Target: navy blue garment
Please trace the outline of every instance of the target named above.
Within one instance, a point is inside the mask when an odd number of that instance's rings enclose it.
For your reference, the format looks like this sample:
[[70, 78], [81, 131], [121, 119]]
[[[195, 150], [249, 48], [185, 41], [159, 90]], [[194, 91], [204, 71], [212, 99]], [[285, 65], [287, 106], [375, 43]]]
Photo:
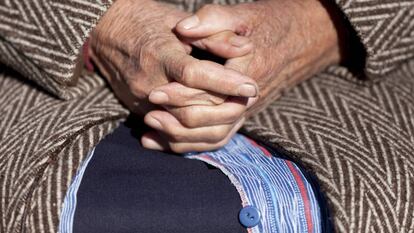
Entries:
[[131, 130], [122, 124], [114, 133], [106, 137], [97, 147], [94, 155], [89, 163], [82, 180], [77, 196], [77, 203], [74, 221], [74, 233], [102, 233], [106, 232], [123, 233], [212, 233], [235, 233], [248, 231], [239, 223], [238, 216], [239, 212], [242, 207], [240, 197], [236, 189], [219, 169], [214, 168], [200, 161], [187, 159], [174, 155], [145, 149], [141, 147], [137, 138], [131, 135]]
[[[240, 216], [248, 203], [256, 205], [263, 211], [269, 206], [243, 195], [253, 187], [249, 186], [237, 193], [234, 184], [244, 181], [243, 176], [239, 169], [245, 170], [252, 167], [236, 163], [240, 158], [234, 154], [242, 156], [246, 150], [251, 151], [248, 157], [259, 159], [253, 166], [267, 167], [259, 161], [272, 161], [276, 163], [267, 168], [279, 167], [274, 172], [284, 176], [290, 173], [280, 168], [284, 163], [297, 167], [295, 174], [305, 176], [302, 185], [308, 193], [307, 197], [317, 198], [308, 203], [319, 203], [320, 212], [313, 208], [311, 213], [319, 213], [320, 220], [316, 218], [310, 222], [310, 216], [317, 217], [312, 214], [305, 218], [309, 229], [309, 224], [319, 222], [313, 232], [332, 232], [332, 227], [324, 195], [320, 191], [316, 179], [299, 166], [291, 163], [286, 152], [270, 152], [254, 142], [247, 140], [241, 135], [236, 136], [233, 141], [217, 152], [207, 152], [190, 156], [201, 156], [202, 160], [216, 159], [231, 162], [223, 172], [197, 160], [188, 160], [180, 156], [143, 149], [138, 143], [139, 133], [135, 129], [143, 129], [143, 125], [134, 125], [127, 127], [123, 125], [102, 141], [92, 153], [89, 164], [82, 169], [82, 173], [86, 169], [79, 187], [79, 182], [75, 186], [79, 191], [64, 202], [69, 206], [76, 207], [74, 225], [69, 218], [62, 217], [63, 226], [72, 226], [64, 229], [75, 232], [217, 232], [247, 232], [241, 225], [249, 226], [253, 224], [250, 220], [253, 212], [248, 210], [249, 222], [244, 221]], [[226, 169], [232, 170], [233, 166], [241, 176], [234, 174], [228, 177], [221, 173], [231, 172]], [[289, 203], [281, 205], [284, 213], [289, 215], [288, 206], [293, 203]], [[287, 194], [282, 185], [275, 185], [275, 190]], [[234, 176], [238, 177], [237, 183], [233, 178], [232, 185], [228, 179]], [[283, 197], [272, 202], [275, 204], [283, 201]], [[243, 196], [243, 209], [241, 204], [240, 195]], [[277, 181], [290, 183], [289, 179]], [[275, 232], [274, 228], [265, 232]], [[256, 153], [260, 150], [266, 154]], [[258, 193], [250, 193], [256, 197]], [[299, 197], [293, 197], [293, 202]], [[72, 212], [68, 209], [64, 213]], [[294, 229], [300, 226], [295, 224]], [[273, 221], [279, 220], [272, 217]], [[296, 219], [294, 214], [292, 221]], [[276, 156], [271, 159], [270, 155]], [[258, 221], [260, 215], [258, 211]]]

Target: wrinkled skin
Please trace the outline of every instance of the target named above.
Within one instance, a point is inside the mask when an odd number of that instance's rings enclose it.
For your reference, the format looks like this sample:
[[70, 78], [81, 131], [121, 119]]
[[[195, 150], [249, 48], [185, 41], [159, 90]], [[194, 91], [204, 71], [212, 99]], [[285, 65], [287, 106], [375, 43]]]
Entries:
[[[93, 59], [120, 99], [133, 111], [145, 115], [144, 121], [155, 130], [145, 134], [141, 140], [144, 147], [159, 150], [169, 150], [179, 152], [214, 150], [226, 144], [251, 113], [265, 106], [279, 96], [282, 91], [322, 70], [329, 65], [338, 63], [341, 59], [338, 27], [329, 16], [328, 9], [317, 0], [294, 0], [290, 1], [272, 0], [229, 6], [207, 5], [191, 16], [158, 3], [149, 1], [118, 0], [101, 21], [92, 36], [91, 53]], [[216, 63], [197, 60], [188, 55], [191, 50], [190, 44], [228, 59], [224, 67]], [[242, 89], [243, 84], [250, 84], [250, 88]]]
[[[91, 35], [90, 44], [90, 56], [101, 72], [110, 83], [114, 91], [123, 103], [132, 111], [141, 115], [146, 114], [149, 110], [159, 108], [149, 103], [148, 96], [152, 89], [171, 82], [178, 82], [188, 87], [198, 88], [197, 92], [193, 94], [198, 104], [213, 104], [222, 103], [227, 95], [240, 96], [255, 96], [257, 92], [256, 83], [250, 78], [235, 71], [213, 62], [198, 60], [189, 55], [191, 48], [188, 44], [179, 40], [172, 30], [178, 21], [188, 15], [188, 14], [157, 2], [146, 0], [141, 1], [127, 0], [117, 0], [101, 20]], [[249, 40], [228, 32], [223, 32], [199, 42], [207, 45], [209, 41], [219, 40], [225, 43], [212, 43], [211, 49], [216, 51], [224, 49], [234, 56], [240, 56], [251, 50], [251, 44]], [[228, 42], [233, 40], [237, 42], [242, 42], [247, 46], [234, 47]], [[229, 77], [225, 80], [218, 77]]]
[[[310, 77], [330, 65], [339, 63], [341, 59], [338, 25], [329, 17], [328, 10], [317, 0], [293, 1], [271, 0], [230, 6], [208, 5], [199, 10], [196, 14], [179, 22], [176, 29], [180, 37], [189, 39], [207, 37], [226, 30], [230, 30], [240, 35], [248, 37], [254, 43], [254, 48], [252, 52], [240, 57], [231, 58], [227, 61], [226, 66], [246, 74], [256, 80], [260, 89], [260, 95], [259, 99], [250, 100], [251, 103], [244, 106], [226, 103], [213, 106], [205, 106], [199, 105], [184, 107], [171, 101], [155, 101], [156, 103], [168, 106], [164, 112], [159, 110], [150, 112], [144, 117], [148, 125], [159, 131], [157, 134], [153, 133], [146, 135], [152, 142], [143, 144], [150, 148], [162, 150], [169, 149], [178, 152], [212, 150], [224, 145], [242, 124], [243, 120], [253, 112], [264, 107], [279, 96], [281, 92]], [[163, 92], [172, 99], [176, 94], [171, 83], [153, 90]], [[184, 117], [178, 113], [176, 109], [186, 109], [191, 113], [191, 117]], [[191, 43], [196, 46], [202, 48], [198, 43]], [[187, 122], [192, 121], [189, 128]]]

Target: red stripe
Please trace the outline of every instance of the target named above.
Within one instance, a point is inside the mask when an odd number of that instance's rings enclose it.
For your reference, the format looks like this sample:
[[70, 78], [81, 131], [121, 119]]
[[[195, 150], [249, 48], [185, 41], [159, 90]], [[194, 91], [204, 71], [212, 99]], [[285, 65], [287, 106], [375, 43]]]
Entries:
[[251, 139], [246, 137], [247, 140], [254, 146], [258, 148], [263, 152], [265, 156], [270, 157], [272, 157], [271, 153], [265, 148], [262, 146], [258, 145], [255, 141]]
[[291, 161], [286, 161], [286, 163], [288, 167], [292, 173], [299, 187], [300, 192], [304, 203], [305, 216], [307, 224], [308, 232], [311, 233], [313, 232], [313, 224], [311, 216], [311, 208], [309, 198], [307, 194], [307, 190], [301, 176]]

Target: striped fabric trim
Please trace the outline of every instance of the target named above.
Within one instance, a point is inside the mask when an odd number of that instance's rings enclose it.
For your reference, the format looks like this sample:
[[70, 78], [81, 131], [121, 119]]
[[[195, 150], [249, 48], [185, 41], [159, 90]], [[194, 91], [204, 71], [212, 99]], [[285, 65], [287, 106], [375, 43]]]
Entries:
[[79, 189], [83, 176], [88, 164], [90, 161], [94, 153], [94, 148], [88, 155], [86, 159], [82, 164], [75, 177], [71, 185], [68, 190], [63, 204], [61, 216], [60, 215], [59, 233], [69, 233], [73, 232], [73, 224], [76, 207], [77, 201], [77, 193]]
[[221, 169], [229, 178], [239, 192], [243, 206], [255, 206], [261, 213], [261, 222], [256, 226], [248, 229], [249, 232], [254, 233], [264, 232], [269, 233], [285, 232], [292, 233], [317, 233], [321, 232], [321, 219], [319, 206], [311, 186], [297, 166], [293, 162], [279, 158], [278, 155], [265, 149], [254, 142], [241, 135], [237, 134], [232, 139], [225, 147], [217, 151], [197, 154], [188, 154], [187, 158], [201, 160]]

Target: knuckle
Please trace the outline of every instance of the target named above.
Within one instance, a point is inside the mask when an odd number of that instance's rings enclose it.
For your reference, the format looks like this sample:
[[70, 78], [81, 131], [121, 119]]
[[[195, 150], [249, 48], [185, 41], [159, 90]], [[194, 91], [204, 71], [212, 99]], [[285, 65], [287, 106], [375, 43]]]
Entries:
[[225, 102], [227, 96], [222, 95], [210, 92], [203, 91], [199, 91], [201, 92], [194, 93], [190, 96], [187, 98], [189, 102], [195, 100], [201, 100], [212, 105], [219, 105]]
[[148, 97], [149, 93], [148, 91], [149, 87], [146, 85], [139, 85], [139, 83], [135, 81], [130, 81], [129, 84], [129, 88], [132, 94], [136, 97], [140, 99], [146, 99]]
[[183, 125], [190, 128], [194, 128], [198, 126], [197, 113], [198, 111], [196, 107], [188, 107], [184, 109], [181, 110], [179, 115], [180, 121]]
[[192, 62], [184, 65], [182, 70], [181, 79], [182, 84], [188, 85], [190, 86], [193, 82], [193, 78], [195, 74], [196, 70], [196, 64], [193, 62]]
[[154, 67], [161, 68], [162, 64], [168, 60], [172, 60], [169, 58], [173, 57], [174, 52], [175, 45], [172, 43], [162, 38], [153, 39], [153, 38], [142, 42], [141, 46], [138, 46], [139, 50], [132, 54], [139, 54], [140, 64], [142, 66], [148, 67], [148, 69], [154, 69]]

